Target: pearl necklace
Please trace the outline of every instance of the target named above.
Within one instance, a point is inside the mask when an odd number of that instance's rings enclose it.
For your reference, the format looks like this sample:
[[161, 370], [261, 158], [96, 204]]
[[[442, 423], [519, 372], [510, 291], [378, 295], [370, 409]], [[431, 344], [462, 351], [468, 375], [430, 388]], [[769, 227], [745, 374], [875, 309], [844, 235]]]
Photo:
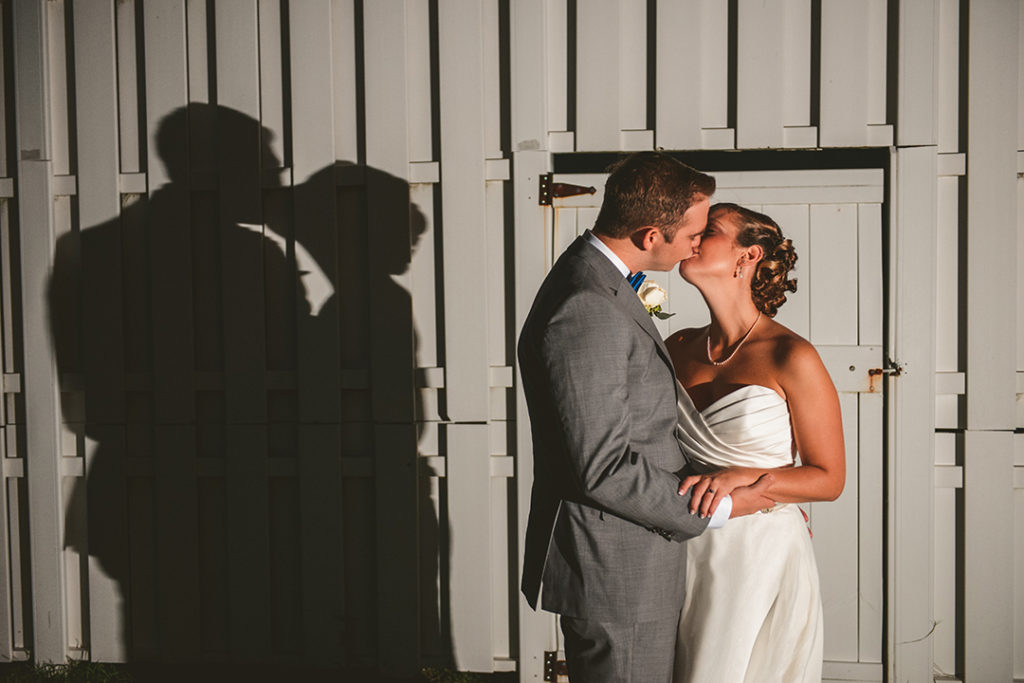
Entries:
[[707, 342], [707, 358], [710, 363], [715, 366], [721, 366], [727, 363], [736, 353], [753, 330], [761, 316], [760, 310], [755, 320], [747, 331], [738, 342], [732, 352], [726, 357], [720, 361], [713, 360], [711, 356], [710, 335], [710, 325], [709, 328]]

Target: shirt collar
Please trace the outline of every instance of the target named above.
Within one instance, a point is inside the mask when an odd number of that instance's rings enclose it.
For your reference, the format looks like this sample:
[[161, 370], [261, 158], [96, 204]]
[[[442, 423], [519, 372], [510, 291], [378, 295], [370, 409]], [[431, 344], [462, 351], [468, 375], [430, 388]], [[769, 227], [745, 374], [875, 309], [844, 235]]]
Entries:
[[628, 277], [630, 273], [629, 268], [624, 263], [610, 248], [610, 247], [601, 240], [589, 230], [586, 230], [584, 235], [588, 242], [592, 245], [607, 258], [611, 261], [611, 262], [619, 271], [623, 277]]

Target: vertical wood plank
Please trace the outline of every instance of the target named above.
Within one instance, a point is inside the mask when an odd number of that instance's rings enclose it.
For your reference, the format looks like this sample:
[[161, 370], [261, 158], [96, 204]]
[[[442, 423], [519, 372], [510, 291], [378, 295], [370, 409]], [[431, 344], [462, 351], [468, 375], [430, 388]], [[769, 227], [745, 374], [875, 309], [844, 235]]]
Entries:
[[[333, 97], [323, 91], [331, 82], [332, 35], [332, 8], [329, 0], [289, 4], [292, 135], [292, 163], [296, 185], [294, 193], [294, 239], [313, 255], [328, 282], [337, 284], [337, 199], [334, 172], [334, 126]], [[336, 420], [340, 410], [340, 393], [337, 385], [341, 372], [338, 308], [328, 306], [312, 316], [300, 315], [298, 330], [298, 359], [299, 413], [301, 421], [329, 423]]]
[[512, 633], [514, 623], [510, 609], [510, 592], [516, 592], [515, 572], [509, 572], [510, 562], [510, 555], [518, 546], [509, 535], [509, 516], [513, 508], [509, 502], [510, 481], [503, 477], [491, 478], [490, 497], [491, 501], [490, 528], [489, 536], [491, 544], [490, 562], [492, 569], [491, 591], [492, 619], [492, 650], [495, 658], [513, 659], [515, 638]]
[[960, 3], [956, 0], [938, 0], [935, 11], [937, 15], [936, 42], [936, 97], [935, 115], [936, 141], [940, 153], [953, 153], [961, 151], [960, 144], [960, 59], [961, 55], [960, 26]]
[[[150, 192], [150, 207], [160, 205], [160, 211], [151, 211], [150, 242], [153, 310], [161, 312], [153, 318], [154, 393], [156, 417], [158, 421], [189, 422], [194, 417], [192, 332], [191, 239], [180, 227], [190, 225], [189, 202], [183, 179], [170, 176], [156, 144], [149, 144], [147, 170]], [[146, 5], [144, 15], [146, 83], [161, 83], [161, 88], [146, 88], [147, 129], [154, 135], [164, 117], [188, 103], [185, 20], [184, 7], [175, 0], [159, 0]], [[184, 145], [184, 139], [174, 141]]]
[[[884, 611], [883, 577], [884, 563], [883, 547], [884, 511], [884, 469], [883, 446], [884, 424], [883, 398], [881, 393], [863, 393], [858, 395], [858, 475], [859, 580], [858, 585], [858, 661], [863, 662], [882, 663]], [[881, 319], [882, 308], [880, 299], [874, 313]], [[882, 253], [880, 240], [874, 244], [875, 253]]]
[[784, 45], [778, 38], [784, 34], [786, 23], [786, 0], [772, 0], [765, 2], [758, 0], [739, 0], [738, 5], [737, 32], [736, 141], [739, 148], [783, 147], [784, 103], [787, 93], [779, 86], [784, 77]]
[[936, 262], [936, 300], [943, 303], [936, 307], [936, 372], [954, 372], [960, 370], [959, 347], [959, 304], [960, 284], [959, 269], [960, 259], [959, 212], [960, 179], [956, 177], [941, 177], [937, 179], [936, 242], [937, 253]]
[[377, 500], [377, 597], [378, 612], [377, 625], [378, 665], [382, 671], [390, 675], [414, 675], [419, 669], [418, 619], [411, 618], [409, 611], [419, 604], [418, 585], [418, 545], [414, 530], [410, 536], [409, 524], [415, 525], [419, 511], [418, 497], [407, 492], [417, 492], [416, 431], [413, 424], [377, 424], [374, 432], [375, 460], [374, 482]]
[[705, 129], [726, 129], [729, 124], [729, 105], [730, 90], [728, 72], [729, 56], [729, 15], [728, 4], [715, 0], [699, 0], [699, 14], [695, 14], [691, 21], [700, 21], [700, 72], [705, 76], [701, 79], [700, 92], [700, 128]]
[[[197, 547], [193, 532], [197, 505], [194, 428], [187, 425], [195, 419], [194, 392], [192, 253], [190, 231], [182, 228], [191, 224], [190, 205], [184, 167], [166, 165], [160, 154], [170, 151], [149, 143], [147, 170], [149, 181], [149, 258], [151, 266], [152, 343], [153, 353], [154, 440], [156, 467], [156, 559], [160, 569], [156, 619], [161, 626], [155, 645], [165, 657], [197, 656], [200, 642], [195, 627], [199, 620]], [[168, 115], [175, 114], [178, 121], [185, 121], [183, 110], [188, 101], [187, 41], [185, 7], [180, 1], [166, 0], [146, 4], [143, 15], [145, 47], [145, 82], [162, 84], [160, 88], [146, 88], [147, 129], [153, 136]], [[185, 123], [174, 128], [172, 145], [187, 146]]]
[[15, 76], [19, 95], [16, 101], [19, 196], [19, 225], [34, 228], [20, 235], [21, 254], [23, 330], [25, 335], [23, 380], [26, 424], [25, 447], [35, 455], [27, 474], [28, 512], [32, 533], [29, 546], [32, 590], [33, 654], [37, 662], [62, 663], [66, 657], [65, 596], [61, 536], [63, 519], [60, 493], [58, 380], [50, 353], [46, 307], [46, 281], [53, 264], [55, 230], [53, 210], [52, 163], [49, 50], [46, 18], [47, 6], [27, 0], [13, 3]]
[[261, 235], [238, 224], [263, 224], [261, 157], [262, 139], [259, 118], [261, 110], [259, 25], [255, 0], [215, 3], [217, 102], [216, 121], [219, 224], [221, 236], [226, 437], [226, 478], [228, 562], [228, 642], [230, 655], [247, 660], [263, 659], [271, 649], [270, 596], [269, 490], [268, 486], [265, 287], [264, 258], [280, 260], [284, 255]]
[[968, 27], [967, 122], [967, 222], [971, 247], [967, 255], [967, 309], [966, 332], [967, 356], [967, 424], [969, 429], [1012, 429], [1014, 422], [1016, 349], [1011, 336], [1000, 332], [1016, 308], [1014, 279], [1018, 277], [1014, 249], [1008, 247], [1017, 241], [1016, 212], [1016, 90], [1018, 82], [1016, 62], [1006, 58], [1017, 50], [1018, 7], [1013, 3], [969, 7]]
[[71, 112], [68, 99], [69, 92], [67, 67], [68, 63], [65, 6], [65, 0], [53, 0], [46, 3], [49, 60], [50, 116], [53, 170], [55, 175], [67, 175], [71, 173], [71, 155], [70, 138]]
[[956, 618], [958, 592], [957, 569], [958, 559], [956, 535], [957, 521], [957, 490], [950, 488], [937, 488], [935, 492], [934, 559], [934, 617], [937, 624], [934, 637], [934, 665], [938, 672], [947, 675], [953, 675], [957, 672], [956, 643], [959, 625]]
[[[530, 4], [518, 3], [516, 23], [520, 28], [513, 43], [518, 49], [517, 60], [521, 65], [528, 58], [522, 53], [534, 52], [535, 56], [528, 69], [519, 69], [523, 79], [529, 72], [539, 85], [546, 84], [546, 91], [542, 90], [532, 98], [533, 104], [528, 114], [531, 128], [535, 129], [539, 123], [545, 131], [568, 131], [570, 123], [568, 119], [569, 82], [568, 77], [569, 60], [568, 51], [570, 30], [576, 31], [576, 27], [569, 28], [568, 0], [534, 0]], [[544, 51], [533, 50], [528, 36], [532, 34], [545, 36]], [[537, 140], [538, 146], [532, 149], [548, 149], [546, 136]], [[527, 87], [523, 84], [516, 89], [520, 93]], [[541, 62], [545, 68], [542, 73], [537, 62]], [[546, 103], [543, 111], [536, 111]]]
[[[0, 547], [9, 550], [0, 554], [0, 577], [7, 579], [0, 582], [0, 657], [10, 660], [13, 654], [14, 625], [21, 619], [14, 613], [15, 599], [13, 591], [18, 579], [19, 568], [13, 563], [20, 540], [12, 521], [17, 515], [12, 507], [11, 480], [0, 476]], [[14, 335], [12, 253], [10, 217], [10, 201], [0, 199], [0, 372], [13, 373], [16, 367], [14, 356]], [[14, 411], [8, 411], [8, 405], [13, 403], [14, 395], [0, 392], [0, 460], [16, 456], [17, 425]], [[7, 55], [9, 15], [0, 11], [0, 50]], [[6, 77], [0, 75], [0, 102], [7, 100]], [[8, 141], [5, 131], [0, 137], [0, 154], [6, 154]], [[0, 177], [9, 174], [5, 160], [0, 166]]]
[[[549, 156], [543, 152], [516, 152], [513, 165], [513, 182], [516, 189], [514, 236], [516, 272], [515, 279], [515, 330], [520, 330], [545, 274], [545, 245], [548, 241], [540, 227], [544, 225], [546, 210], [537, 203], [537, 185], [539, 176], [549, 169]], [[517, 592], [518, 600], [518, 665], [520, 680], [537, 683], [544, 679], [544, 651], [553, 647], [549, 635], [553, 619], [550, 615], [531, 609], [521, 592]], [[515, 508], [517, 512], [517, 548], [523, 548], [527, 524], [533, 480], [533, 465], [532, 438], [526, 403], [521, 384], [516, 381], [516, 455]], [[522, 574], [522, 555], [521, 550], [517, 560], [516, 587]]]
[[660, 2], [656, 6], [656, 123], [655, 139], [657, 146], [666, 149], [699, 149], [701, 145], [701, 130], [703, 94], [705, 79], [695, 88], [688, 75], [693, 69], [701, 73], [704, 65], [701, 24], [703, 4]]
[[619, 31], [619, 0], [593, 0], [577, 12], [576, 104], [576, 151], [618, 150], [620, 145], [619, 107], [621, 87], [619, 71], [620, 44]]
[[357, 74], [355, 9], [354, 0], [334, 0], [331, 13], [333, 25], [331, 34], [335, 37], [332, 41], [334, 88], [334, 102], [333, 106], [335, 121], [334, 131], [335, 147], [335, 159], [358, 162], [359, 136], [357, 104]]
[[229, 651], [233, 656], [248, 660], [259, 660], [265, 658], [271, 647], [268, 597], [270, 592], [268, 518], [267, 426], [263, 425], [233, 424], [229, 422], [226, 428], [226, 457], [225, 461], [227, 510], [228, 610]]
[[195, 455], [196, 430], [193, 425], [157, 424], [154, 429], [156, 504], [156, 598], [159, 647], [161, 656], [169, 660], [198, 657], [199, 633], [196, 627], [200, 622], [198, 543], [195, 533], [198, 513], [197, 474]]
[[[901, 146], [937, 144], [937, 120], [937, 36], [939, 8], [937, 0], [901, 0], [899, 6], [898, 35], [898, 94], [896, 130], [896, 143]], [[875, 122], [883, 123], [884, 119]]]
[[[124, 441], [123, 430], [109, 424], [125, 423], [124, 333], [121, 290], [122, 283], [120, 214], [117, 94], [114, 6], [76, 1], [74, 7], [76, 82], [77, 159], [79, 221], [85, 228], [82, 243], [83, 318], [95, 332], [84, 336], [86, 403], [90, 437], [101, 444], [87, 453], [86, 473], [92, 474], [97, 463], [113, 476], [97, 477], [91, 493], [98, 507], [122, 511], [128, 500], [122, 468]], [[88, 577], [89, 656], [98, 661], [126, 661], [128, 656], [127, 619], [121, 606], [127, 584], [118, 584], [128, 576], [127, 527], [123, 514], [111, 514], [94, 527], [105, 537], [94, 539]], [[99, 553], [103, 553], [107, 571], [100, 567]], [[102, 459], [109, 462], [97, 462], [96, 457], [102, 447]], [[96, 431], [96, 423], [105, 425], [102, 432]], [[99, 490], [104, 481], [109, 490]], [[85, 486], [84, 479], [74, 485]]]
[[500, 159], [505, 157], [502, 147], [502, 111], [505, 98], [502, 90], [507, 87], [502, 75], [502, 33], [505, 29], [502, 25], [502, 12], [498, 0], [488, 0], [482, 4], [482, 33], [483, 59], [484, 139], [485, 158], [490, 159]]
[[419, 665], [418, 620], [407, 617], [410, 606], [419, 604], [417, 516], [419, 509], [413, 394], [413, 369], [416, 360], [410, 294], [390, 276], [405, 273], [410, 259], [410, 217], [407, 76], [408, 24], [404, 4], [371, 3], [363, 5], [366, 103], [366, 161], [368, 165], [366, 195], [370, 289], [371, 386], [374, 427], [374, 487], [376, 498], [377, 643], [390, 645], [378, 647], [378, 667], [391, 675], [415, 675]]
[[263, 140], [264, 147], [262, 160], [264, 168], [279, 168], [286, 165], [285, 135], [284, 66], [282, 25], [281, 18], [281, 3], [271, 0], [258, 0], [257, 13], [258, 46], [259, 58], [258, 85], [259, 105], [258, 114], [254, 114], [246, 108], [245, 112], [260, 120], [265, 130], [275, 133], [269, 140]]
[[859, 544], [851, 541], [859, 536], [858, 515], [860, 489], [859, 462], [858, 398], [856, 394], [841, 393], [839, 397], [842, 411], [847, 473], [846, 486], [841, 496], [835, 502], [811, 504], [813, 539], [820, 576], [825, 627], [824, 644], [824, 659], [828, 661], [858, 661], [859, 587]]
[[475, 0], [442, 0], [439, 5], [439, 86], [445, 94], [440, 103], [442, 204], [445, 310], [446, 407], [449, 419], [461, 421], [483, 421], [489, 415], [489, 371], [485, 344], [479, 343], [478, 321], [486, 319], [486, 298], [480, 297], [466, 298], [463, 294], [465, 284], [486, 282], [488, 265], [485, 258], [465, 258], [465, 254], [486, 255], [486, 219], [482, 105], [481, 96], [483, 73], [482, 45], [479, 39], [466, 41], [465, 35], [479, 35], [482, 19], [480, 4]]
[[116, 21], [118, 97], [118, 124], [120, 147], [120, 170], [125, 173], [135, 173], [142, 169], [139, 107], [140, 101], [138, 90], [138, 48], [136, 44], [137, 8], [134, 0], [127, 0], [115, 4]]
[[1013, 592], [1014, 546], [1020, 543], [1011, 524], [991, 524], [991, 511], [998, 510], [1009, 516], [1014, 510], [1013, 471], [1013, 434], [1009, 432], [979, 431], [968, 430], [965, 434], [964, 477], [964, 551], [963, 555], [964, 673], [967, 681], [1007, 681], [1012, 679], [1014, 628], [1013, 602], [1006, 597]]
[[[1024, 544], [1019, 539], [1015, 541], [1014, 556], [1014, 631], [1013, 676], [1017, 679], [1024, 677], [1024, 647], [1021, 643], [1020, 633], [1024, 633]], [[1024, 487], [1017, 486], [1013, 492], [1014, 502], [1014, 529], [1024, 528]], [[1022, 470], [1019, 463], [1015, 470], [1017, 478]], [[1018, 442], [1023, 437], [1017, 433], [1014, 438]]]
[[[0, 75], [0, 103], [5, 113], [0, 119], [4, 123], [0, 128], [0, 178], [5, 178], [11, 176], [11, 170], [9, 166], [9, 153], [11, 141], [9, 137], [8, 126], [11, 108], [10, 103], [13, 94], [13, 90], [8, 79], [7, 71], [5, 68]], [[6, 61], [12, 41], [10, 34], [11, 23], [8, 3], [0, 14], [0, 54], [5, 55], [4, 61]]]
[[450, 535], [452, 635], [456, 665], [460, 670], [493, 671], [491, 607], [491, 569], [488, 555], [481, 551], [490, 547], [490, 516], [480, 511], [490, 511], [490, 462], [487, 425], [452, 424], [447, 426], [447, 479]]
[[128, 511], [129, 534], [131, 550], [130, 555], [132, 581], [130, 587], [130, 618], [132, 629], [132, 655], [141, 659], [158, 657], [159, 635], [157, 569], [159, 558], [156, 535], [157, 523], [155, 512], [155, 482], [149, 476], [135, 476], [128, 479]]
[[336, 662], [338, 658], [338, 642], [344, 642], [338, 626], [345, 613], [342, 591], [347, 582], [342, 563], [342, 533], [340, 452], [341, 430], [337, 425], [301, 425], [299, 435], [300, 464], [299, 475], [299, 490], [303, 498], [301, 502], [301, 564], [302, 588], [301, 611], [303, 619], [302, 645], [306, 658], [319, 662]]
[[882, 317], [883, 303], [882, 241], [881, 204], [858, 204], [857, 209], [858, 231], [858, 288], [858, 343], [863, 346], [881, 346], [883, 342], [883, 322]]
[[189, 102], [211, 103], [217, 94], [210, 85], [216, 86], [216, 81], [212, 85], [209, 61], [217, 55], [209, 53], [210, 43], [210, 32], [215, 30], [215, 26], [208, 27], [208, 3], [204, 0], [185, 0], [186, 29], [188, 57], [188, 76]]
[[890, 309], [892, 317], [889, 344], [893, 356], [908, 372], [889, 383], [892, 414], [890, 434], [891, 485], [887, 502], [893, 526], [888, 548], [892, 577], [887, 598], [893, 612], [893, 680], [927, 680], [932, 674], [932, 645], [925, 636], [933, 626], [933, 585], [931, 559], [933, 555], [934, 472], [933, 459], [934, 424], [935, 306], [929, 287], [921, 287], [921, 283], [935, 281], [936, 156], [934, 147], [899, 148], [894, 159], [894, 208], [890, 225]]
[[[645, 0], [619, 0], [618, 11], [619, 53], [618, 57], [619, 89], [618, 97], [619, 103], [619, 130], [643, 130], [647, 128], [647, 4]], [[584, 4], [583, 12], [589, 11]]]
[[821, 0], [821, 7], [820, 142], [822, 146], [832, 147], [853, 146], [866, 144], [868, 76], [864, 53], [864, 45], [868, 40], [870, 28], [869, 16], [862, 3], [851, 3], [840, 0]]
[[[553, 87], [547, 68], [556, 59], [551, 49], [560, 47], [564, 50], [565, 40], [558, 41], [553, 38], [557, 33], [547, 17], [556, 14], [555, 8], [560, 7], [564, 18], [564, 0], [525, 0], [510, 5], [510, 61], [511, 81], [510, 106], [512, 151], [547, 148], [547, 129], [556, 125], [556, 117], [548, 114], [549, 88]], [[567, 89], [562, 87], [563, 98]]]
[[[266, 421], [266, 333], [264, 315], [263, 238], [239, 227], [238, 223], [262, 221], [261, 140], [259, 118], [261, 109], [257, 7], [254, 0], [238, 0], [234, 2], [215, 4], [217, 93], [219, 107], [215, 124], [218, 151], [217, 162], [223, 275], [224, 359], [227, 418], [229, 422], [257, 423]], [[223, 109], [230, 109], [242, 115], [227, 112]]]
[[[345, 217], [351, 222], [339, 224], [339, 203], [334, 164], [335, 158], [358, 162], [355, 104], [355, 10], [351, 3], [314, 2], [289, 5], [294, 172], [296, 180], [306, 179], [295, 191], [295, 236], [313, 255], [330, 284], [340, 287], [339, 254], [360, 241], [352, 237], [364, 228], [359, 215]], [[343, 340], [340, 332], [342, 299], [335, 293], [332, 304], [300, 316], [298, 338], [299, 436], [299, 512], [302, 525], [301, 564], [302, 646], [306, 657], [318, 663], [337, 662], [340, 624], [345, 613], [343, 551], [340, 541], [344, 500], [340, 477], [341, 431], [337, 424], [341, 415], [341, 376]], [[353, 99], [339, 110], [334, 106], [345, 96]], [[332, 35], [332, 27], [344, 27], [345, 33]], [[332, 61], [341, 71], [332, 79]], [[332, 93], [322, 92], [327, 83]]]
[[511, 293], [507, 291], [506, 285], [508, 273], [506, 256], [504, 186], [504, 181], [492, 181], [487, 183], [486, 193], [487, 209], [487, 247], [488, 277], [486, 288], [487, 334], [488, 345], [487, 354], [488, 365], [501, 367], [511, 365], [507, 354], [509, 334], [506, 329], [508, 303]]
[[860, 11], [864, 14], [867, 23], [865, 41], [862, 47], [861, 62], [866, 66], [867, 89], [865, 102], [867, 106], [866, 119], [867, 124], [883, 124], [887, 122], [886, 87], [888, 43], [887, 28], [887, 0], [862, 0]]
[[24, 514], [25, 504], [25, 491], [27, 487], [23, 478], [9, 478], [7, 482], [7, 491], [9, 523], [9, 537], [14, 541], [10, 547], [12, 572], [11, 577], [11, 648], [22, 649], [33, 644], [26, 642], [26, 634], [29, 630], [32, 617], [28, 590], [27, 586], [30, 573], [25, 555], [31, 552], [26, 549], [27, 525]]
[[[0, 554], [0, 575], [7, 579], [0, 584], [0, 657], [5, 657], [10, 660], [13, 654], [14, 625], [21, 619], [14, 611], [16, 597], [12, 592], [18, 581], [19, 568], [13, 563], [17, 553], [17, 546], [19, 542], [19, 534], [11, 532], [17, 530], [12, 525], [12, 518], [16, 518], [16, 514], [11, 506], [12, 498], [10, 491], [12, 480], [0, 477], [0, 509], [3, 513], [0, 517], [0, 544], [9, 551]], [[0, 427], [0, 458], [8, 457], [7, 441], [9, 427]]]
[[[811, 240], [810, 289], [814, 294], [811, 298], [810, 328], [811, 334], [810, 341], [817, 345], [826, 344], [857, 344], [857, 307], [836, 306], [835, 302], [842, 301], [857, 289], [858, 276], [857, 267], [857, 206], [851, 204], [811, 205], [810, 212], [810, 236]], [[836, 254], [845, 254], [846, 258], [836, 258]]]
[[785, 126], [801, 127], [810, 125], [811, 95], [811, 2], [807, 0], [784, 0], [783, 53], [783, 122]]
[[412, 2], [406, 4], [406, 23], [407, 29], [406, 66], [408, 143], [409, 147], [408, 156], [410, 161], [434, 161], [434, 144], [432, 112], [432, 94], [437, 85], [431, 77], [431, 32], [430, 7], [428, 3]]
[[[100, 537], [89, 540], [88, 575], [88, 593], [89, 655], [95, 661], [123, 662], [129, 659], [129, 621], [126, 607], [128, 603], [129, 552], [127, 483], [124, 472], [125, 432], [123, 425], [91, 426], [87, 447], [85, 469], [86, 474], [95, 477], [90, 481], [85, 500], [86, 509], [72, 514], [84, 513], [93, 519], [89, 529], [98, 531]], [[87, 519], [83, 516], [80, 523], [85, 524]], [[75, 485], [85, 485], [84, 480]]]

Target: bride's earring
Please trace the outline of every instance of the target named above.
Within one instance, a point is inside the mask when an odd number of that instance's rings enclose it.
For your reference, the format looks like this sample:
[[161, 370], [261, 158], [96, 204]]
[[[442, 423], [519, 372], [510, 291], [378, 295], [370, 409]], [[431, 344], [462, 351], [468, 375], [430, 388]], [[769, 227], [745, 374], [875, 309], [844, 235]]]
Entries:
[[744, 276], [743, 272], [742, 265], [738, 264], [736, 269], [734, 273], [734, 278], [741, 278], [741, 280]]

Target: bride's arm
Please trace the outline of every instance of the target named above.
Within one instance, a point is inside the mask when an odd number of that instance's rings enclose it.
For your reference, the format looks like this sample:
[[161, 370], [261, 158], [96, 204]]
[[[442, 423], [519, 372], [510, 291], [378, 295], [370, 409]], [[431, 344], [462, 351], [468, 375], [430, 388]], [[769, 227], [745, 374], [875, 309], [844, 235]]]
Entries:
[[838, 395], [823, 363], [811, 344], [801, 339], [787, 341], [779, 366], [778, 380], [787, 397], [796, 447], [800, 455], [801, 466], [768, 470], [757, 468], [730, 468], [702, 476], [691, 475], [682, 481], [681, 492], [693, 487], [691, 506], [705, 516], [714, 512], [720, 499], [739, 487], [749, 485], [765, 472], [772, 471], [775, 480], [765, 495], [779, 502], [834, 501], [842, 492], [845, 482], [845, 453]]

